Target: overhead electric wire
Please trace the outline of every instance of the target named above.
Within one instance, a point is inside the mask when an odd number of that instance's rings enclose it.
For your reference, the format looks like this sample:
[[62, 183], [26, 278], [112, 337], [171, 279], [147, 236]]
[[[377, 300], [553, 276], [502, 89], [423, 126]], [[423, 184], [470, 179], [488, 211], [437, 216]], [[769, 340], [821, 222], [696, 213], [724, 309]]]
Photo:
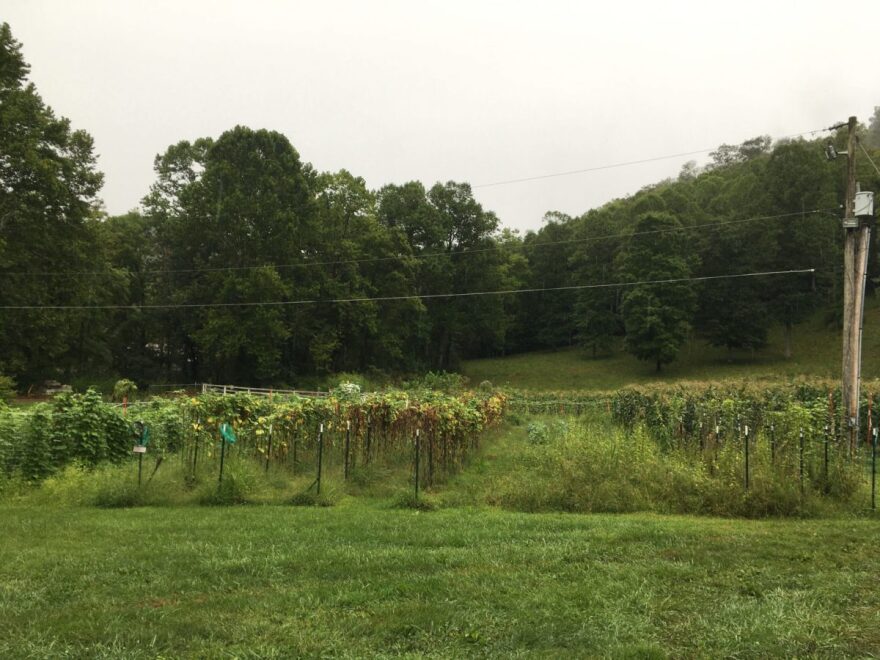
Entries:
[[880, 174], [880, 170], [871, 157], [869, 153], [861, 143], [860, 140], [858, 143], [864, 154], [867, 158], [878, 174]]
[[[554, 173], [511, 179], [473, 185], [472, 188], [486, 188], [547, 179], [618, 168], [667, 160], [708, 153], [718, 150], [719, 146], [667, 155], [628, 161]], [[777, 141], [799, 137], [806, 135], [811, 135], [827, 129], [815, 129], [789, 135], [782, 136], [776, 139]]]
[[214, 303], [177, 303], [134, 305], [8, 305], [0, 306], [0, 310], [124, 310], [213, 308], [339, 304], [369, 302], [382, 302], [424, 299], [441, 299], [563, 291], [629, 287], [643, 285], [665, 284], [797, 274], [814, 273], [814, 268], [733, 274], [609, 283], [599, 283], [540, 288], [515, 289], [453, 293], [416, 294], [370, 297], [337, 298], [333, 299], [305, 299], [289, 301], [265, 301]]
[[[464, 255], [478, 254], [510, 249], [528, 249], [568, 244], [585, 243], [596, 241], [675, 232], [707, 229], [724, 226], [818, 214], [828, 214], [839, 209], [815, 209], [807, 211], [799, 211], [787, 213], [713, 222], [687, 226], [688, 225], [636, 232], [626, 232], [552, 241], [543, 241], [529, 244], [521, 243], [515, 245], [503, 244], [457, 252], [434, 252], [425, 254], [399, 255], [383, 257], [367, 257], [355, 259], [306, 262], [291, 264], [275, 264], [269, 263], [260, 265], [177, 269], [148, 269], [135, 271], [139, 274], [159, 274], [229, 272], [256, 270], [268, 268], [286, 269], [382, 262], [405, 259], [426, 259], [438, 257], [448, 257], [457, 258]], [[63, 276], [94, 275], [113, 276], [119, 273], [104, 271], [26, 271], [0, 272], [0, 276]]]

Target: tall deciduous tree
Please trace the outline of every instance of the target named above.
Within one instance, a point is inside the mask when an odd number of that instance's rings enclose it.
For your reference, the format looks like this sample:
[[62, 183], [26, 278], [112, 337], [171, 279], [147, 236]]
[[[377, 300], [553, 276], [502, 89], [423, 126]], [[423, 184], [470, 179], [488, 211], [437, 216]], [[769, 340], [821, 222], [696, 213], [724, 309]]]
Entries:
[[[22, 56], [20, 43], [14, 39], [8, 24], [0, 24], [0, 299], [6, 305], [64, 305], [102, 301], [103, 283], [90, 273], [104, 267], [97, 258], [95, 236], [89, 218], [94, 216], [103, 176], [96, 170], [92, 139], [85, 131], [72, 129], [69, 120], [57, 117], [28, 80], [29, 67]], [[81, 357], [79, 352], [92, 329], [88, 327], [95, 319], [89, 315], [40, 310], [9, 312], [0, 327], [0, 368], [11, 373], [22, 383], [51, 375], [71, 376]], [[89, 275], [58, 276], [57, 271], [90, 271]]]
[[[696, 304], [696, 293], [691, 282], [636, 284], [624, 294], [622, 308], [625, 327], [627, 350], [640, 359], [653, 362], [659, 372], [663, 365], [673, 361], [687, 338]], [[678, 229], [682, 226], [674, 216], [659, 211], [642, 215], [635, 227], [635, 232], [622, 254], [620, 272], [629, 282], [639, 282], [690, 278], [696, 260], [687, 239]]]

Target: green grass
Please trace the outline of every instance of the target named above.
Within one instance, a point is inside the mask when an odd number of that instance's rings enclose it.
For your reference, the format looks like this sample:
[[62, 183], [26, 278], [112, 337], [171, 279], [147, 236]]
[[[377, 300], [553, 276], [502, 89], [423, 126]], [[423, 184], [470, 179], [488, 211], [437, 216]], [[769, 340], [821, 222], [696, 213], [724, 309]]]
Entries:
[[[212, 658], [219, 657], [624, 657], [870, 657], [880, 655], [880, 572], [874, 559], [880, 519], [865, 515], [807, 520], [744, 520], [650, 514], [594, 515], [506, 511], [561, 484], [567, 498], [584, 490], [587, 507], [617, 493], [591, 489], [609, 475], [600, 465], [584, 485], [584, 470], [604, 454], [584, 452], [575, 442], [582, 434], [569, 419], [574, 435], [558, 430], [538, 445], [528, 440], [525, 426], [505, 426], [486, 435], [462, 472], [432, 489], [418, 505], [411, 497], [408, 464], [374, 465], [342, 484], [337, 461], [328, 460], [327, 502], [302, 501], [312, 472], [306, 465], [296, 477], [274, 466], [269, 472], [232, 454], [228, 469], [256, 505], [198, 506], [217, 488], [213, 466], [205, 465], [202, 484], [184, 490], [181, 471], [171, 458], [158, 473], [146, 502], [165, 505], [101, 509], [128, 503], [136, 479], [135, 464], [84, 471], [71, 468], [33, 492], [10, 496], [0, 510], [0, 657]], [[587, 420], [585, 441], [598, 442], [605, 425]]]
[[[657, 375], [652, 364], [640, 361], [623, 351], [622, 342], [618, 343], [612, 356], [594, 360], [587, 352], [577, 348], [523, 354], [506, 357], [465, 361], [462, 372], [475, 384], [487, 379], [495, 385], [537, 390], [581, 389], [586, 390], [612, 390], [632, 384], [686, 380], [717, 380], [741, 378], [785, 378], [804, 375], [833, 378], [839, 377], [841, 365], [841, 339], [839, 331], [829, 329], [822, 317], [818, 316], [794, 328], [792, 345], [793, 353], [790, 359], [785, 359], [782, 327], [773, 327], [768, 346], [752, 355], [748, 352], [730, 353], [726, 350], [709, 346], [702, 340], [694, 339], [683, 348], [677, 360]], [[872, 300], [866, 310], [863, 353], [863, 379], [880, 378], [880, 306]]]
[[0, 506], [0, 657], [516, 657], [662, 657], [873, 656], [880, 652], [880, 573], [874, 560], [879, 525], [871, 521], [740, 521], [643, 515], [601, 516], [508, 513], [495, 510], [461, 509], [422, 513], [353, 501], [331, 509], [268, 506], [258, 507], [103, 510]]

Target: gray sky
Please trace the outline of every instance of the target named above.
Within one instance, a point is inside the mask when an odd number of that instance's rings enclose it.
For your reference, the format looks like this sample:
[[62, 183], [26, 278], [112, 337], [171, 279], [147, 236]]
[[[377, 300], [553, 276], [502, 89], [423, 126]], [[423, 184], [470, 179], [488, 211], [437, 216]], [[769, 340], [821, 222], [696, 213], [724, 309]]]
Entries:
[[[153, 180], [152, 157], [178, 140], [217, 135], [237, 124], [277, 130], [288, 136], [303, 158], [322, 170], [348, 169], [374, 187], [417, 179], [427, 184], [450, 179], [481, 184], [704, 149], [764, 134], [780, 136], [821, 128], [854, 114], [866, 122], [880, 100], [875, 68], [880, 2], [712, 2], [412, 1], [367, 2], [195, 1], [3, 0], [0, 19], [9, 22], [32, 67], [32, 79], [48, 104], [94, 136], [106, 182], [102, 194], [110, 214], [135, 208]], [[686, 157], [661, 162], [475, 190], [478, 200], [511, 228], [537, 228], [548, 209], [577, 214], [677, 173]], [[845, 14], [857, 17], [844, 31]]]

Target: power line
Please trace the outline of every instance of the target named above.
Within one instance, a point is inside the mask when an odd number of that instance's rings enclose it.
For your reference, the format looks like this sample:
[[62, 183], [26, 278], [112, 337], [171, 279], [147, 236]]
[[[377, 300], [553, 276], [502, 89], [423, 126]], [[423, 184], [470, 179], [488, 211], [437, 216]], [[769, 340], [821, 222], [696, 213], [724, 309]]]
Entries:
[[392, 296], [321, 299], [308, 299], [289, 301], [243, 302], [221, 303], [179, 303], [136, 305], [15, 305], [0, 306], [1, 310], [126, 310], [161, 309], [221, 308], [236, 307], [291, 306], [303, 305], [401, 301], [406, 300], [440, 299], [564, 291], [624, 287], [659, 284], [665, 284], [797, 274], [814, 273], [815, 268], [756, 272], [749, 273], [650, 280], [627, 282], [573, 285], [557, 287], [514, 289], [457, 293], [400, 295]]
[[858, 144], [861, 149], [868, 160], [877, 172], [880, 175], [880, 170], [873, 160], [868, 152], [859, 140]]
[[[404, 259], [428, 259], [438, 257], [446, 257], [457, 258], [465, 255], [486, 253], [509, 249], [528, 249], [552, 246], [675, 232], [700, 230], [724, 226], [833, 212], [839, 209], [813, 209], [813, 210], [771, 215], [757, 216], [748, 218], [707, 223], [696, 225], [671, 227], [639, 232], [627, 232], [553, 241], [544, 241], [528, 244], [522, 243], [514, 245], [503, 244], [457, 252], [437, 252], [424, 254], [402, 255], [383, 257], [368, 257], [355, 259], [307, 262], [292, 264], [267, 264], [248, 266], [240, 266], [182, 269], [146, 269], [137, 272], [141, 274], [160, 274], [226, 272], [257, 270], [267, 268], [286, 269], [382, 262]], [[19, 271], [4, 273], [0, 272], [0, 276], [24, 275], [31, 276], [62, 276], [95, 275], [112, 276], [120, 274], [106, 271]]]
[[[534, 181], [618, 168], [667, 160], [708, 153], [717, 150], [719, 146], [667, 155], [603, 165], [580, 169], [540, 175], [504, 180], [493, 182], [473, 185], [472, 188], [485, 188]], [[811, 135], [826, 129], [816, 129], [779, 137], [776, 141], [799, 137], [810, 134]]]

